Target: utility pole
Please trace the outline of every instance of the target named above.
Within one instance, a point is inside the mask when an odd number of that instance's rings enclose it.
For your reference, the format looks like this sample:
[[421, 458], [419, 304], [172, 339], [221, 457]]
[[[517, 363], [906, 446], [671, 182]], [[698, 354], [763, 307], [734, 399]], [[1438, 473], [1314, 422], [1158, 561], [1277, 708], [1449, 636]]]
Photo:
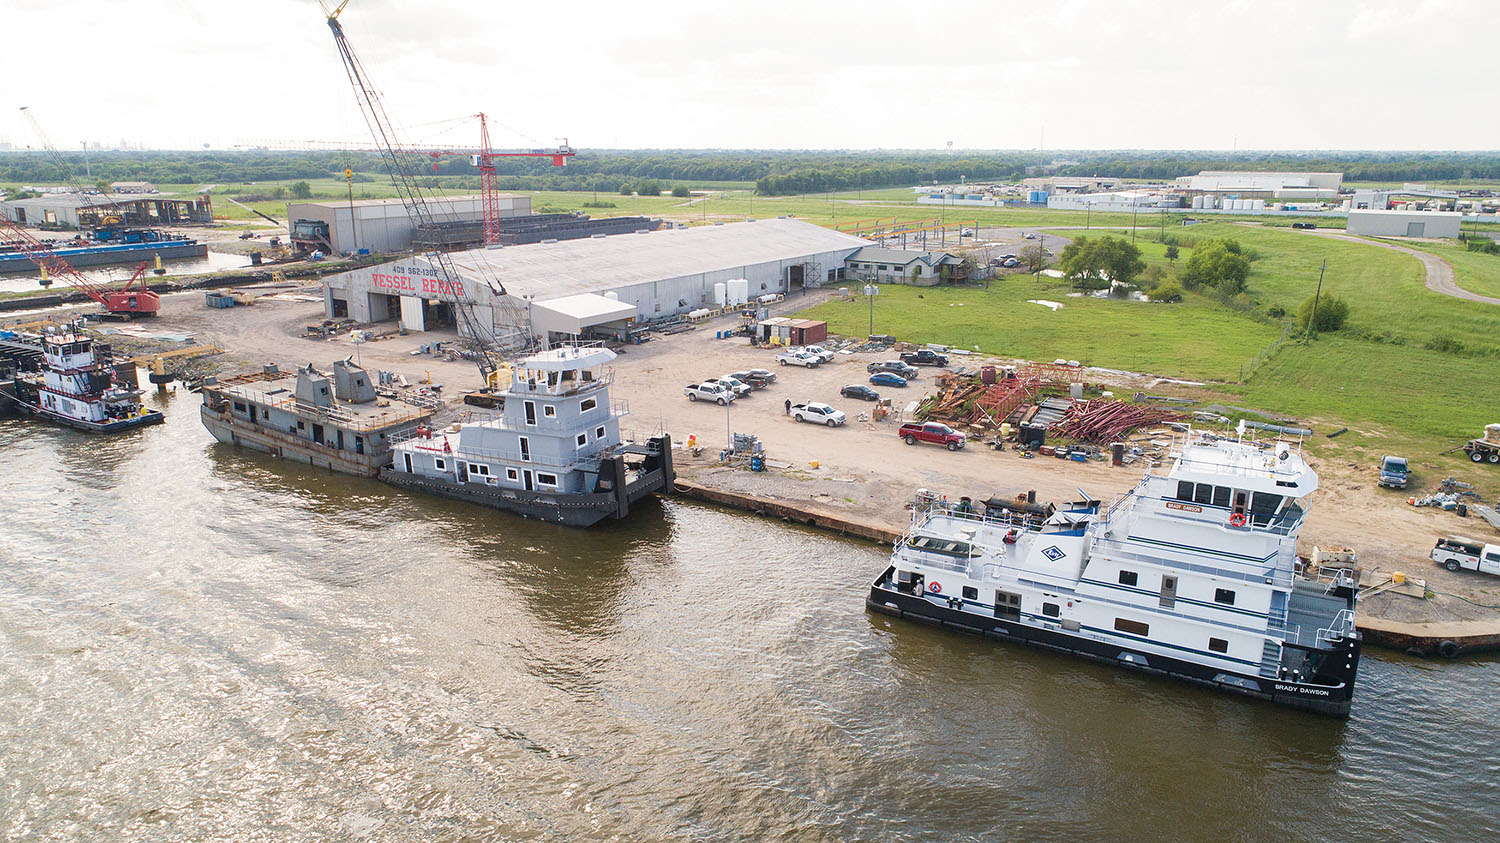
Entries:
[[1313, 334], [1316, 334], [1317, 326], [1316, 327], [1318, 307], [1320, 299], [1321, 287], [1326, 269], [1326, 259], [1324, 259], [1320, 268], [1319, 280], [1315, 294], [1314, 306], [1309, 319], [1309, 327]]
[[1136, 219], [1138, 211], [1138, 197], [1132, 197], [1132, 230], [1131, 243], [1134, 244], [1136, 236]]
[[348, 189], [348, 202], [350, 214], [351, 229], [353, 249], [353, 253], [357, 255], [359, 251], [357, 243], [357, 220], [355, 214], [352, 196], [352, 177], [353, 173], [352, 168], [346, 167], [344, 172]]

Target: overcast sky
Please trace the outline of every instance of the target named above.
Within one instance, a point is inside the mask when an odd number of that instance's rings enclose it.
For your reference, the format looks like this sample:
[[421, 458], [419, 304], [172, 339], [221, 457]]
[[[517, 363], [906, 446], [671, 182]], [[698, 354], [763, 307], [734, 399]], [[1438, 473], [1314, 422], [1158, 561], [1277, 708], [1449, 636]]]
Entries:
[[[750, 2], [352, 0], [341, 18], [354, 48], [410, 142], [474, 143], [473, 125], [437, 122], [484, 110], [497, 120], [496, 147], [531, 147], [566, 137], [578, 148], [891, 148], [1074, 149], [1500, 149], [1500, 109], [1495, 108], [1498, 0], [1296, 0], [1092, 0], [887, 2], [883, 0], [757, 0]], [[21, 148], [38, 142], [17, 108], [28, 105], [59, 149], [78, 150], [81, 141], [173, 148], [225, 147], [268, 140], [368, 138], [317, 0], [0, 0], [5, 40], [0, 139]]]

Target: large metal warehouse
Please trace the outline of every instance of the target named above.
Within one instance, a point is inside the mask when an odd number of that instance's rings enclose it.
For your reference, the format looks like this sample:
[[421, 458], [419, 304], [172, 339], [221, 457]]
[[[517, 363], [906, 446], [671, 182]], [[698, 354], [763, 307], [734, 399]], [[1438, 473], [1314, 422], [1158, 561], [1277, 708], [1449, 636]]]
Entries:
[[505, 337], [524, 325], [541, 336], [657, 318], [715, 305], [715, 283], [745, 278], [750, 299], [771, 293], [787, 294], [844, 278], [845, 260], [869, 241], [794, 219], [779, 218], [546, 243], [478, 249], [451, 254], [460, 277], [452, 290], [433, 261], [420, 255], [332, 276], [325, 280], [325, 309], [329, 318], [350, 317], [364, 324], [396, 319], [409, 331], [454, 325], [467, 332], [465, 321], [452, 304], [461, 298], [472, 303], [478, 330]]
[[[294, 247], [304, 251], [319, 249], [337, 254], [350, 253], [363, 249], [374, 253], [403, 251], [411, 248], [414, 225], [400, 199], [369, 199], [349, 201], [290, 202], [287, 207], [288, 233]], [[428, 203], [435, 221], [441, 223], [480, 222], [484, 218], [479, 195], [437, 197]], [[500, 217], [526, 216], [532, 212], [530, 196], [502, 194], [497, 197]]]
[[1347, 232], [1351, 234], [1375, 236], [1395, 236], [1441, 238], [1459, 238], [1463, 214], [1454, 212], [1367, 210], [1352, 209], [1348, 213]]

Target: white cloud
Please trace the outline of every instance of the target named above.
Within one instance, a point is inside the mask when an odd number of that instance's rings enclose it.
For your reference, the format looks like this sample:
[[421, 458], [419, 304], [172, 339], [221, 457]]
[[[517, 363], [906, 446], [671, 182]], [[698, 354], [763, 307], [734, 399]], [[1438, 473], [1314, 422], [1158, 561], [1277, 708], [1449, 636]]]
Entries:
[[[454, 0], [352, 0], [342, 18], [350, 40], [399, 123], [414, 126], [483, 110], [514, 130], [497, 129], [496, 144], [524, 147], [566, 136], [580, 147], [941, 147], [947, 139], [965, 147], [1033, 147], [1045, 128], [1047, 147], [1068, 148], [1494, 148], [1500, 119], [1493, 110], [1474, 109], [1472, 80], [1483, 79], [1500, 5], [1484, 0], [1401, 2], [1067, 0], [1047, 4], [960, 0], [923, 6], [895, 0], [671, 4], [580, 1], [569, 4], [479, 4]], [[59, 146], [75, 150], [81, 140], [187, 147], [271, 139], [359, 138], [366, 130], [315, 0], [159, 0], [54, 2], [6, 0], [7, 31], [57, 34], [8, 40], [0, 138], [24, 146], [36, 140], [13, 106], [30, 105]], [[418, 127], [411, 139], [428, 140], [436, 129]]]

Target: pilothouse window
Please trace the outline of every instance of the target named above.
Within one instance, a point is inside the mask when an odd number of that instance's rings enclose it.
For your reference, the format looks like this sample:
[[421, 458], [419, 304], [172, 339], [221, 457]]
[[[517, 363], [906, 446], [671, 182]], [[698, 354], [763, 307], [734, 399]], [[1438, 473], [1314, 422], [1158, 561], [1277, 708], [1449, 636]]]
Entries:
[[1119, 572], [1118, 580], [1120, 584], [1131, 586], [1137, 585], [1138, 581], [1138, 573], [1131, 571], [1125, 571], [1123, 570]]

